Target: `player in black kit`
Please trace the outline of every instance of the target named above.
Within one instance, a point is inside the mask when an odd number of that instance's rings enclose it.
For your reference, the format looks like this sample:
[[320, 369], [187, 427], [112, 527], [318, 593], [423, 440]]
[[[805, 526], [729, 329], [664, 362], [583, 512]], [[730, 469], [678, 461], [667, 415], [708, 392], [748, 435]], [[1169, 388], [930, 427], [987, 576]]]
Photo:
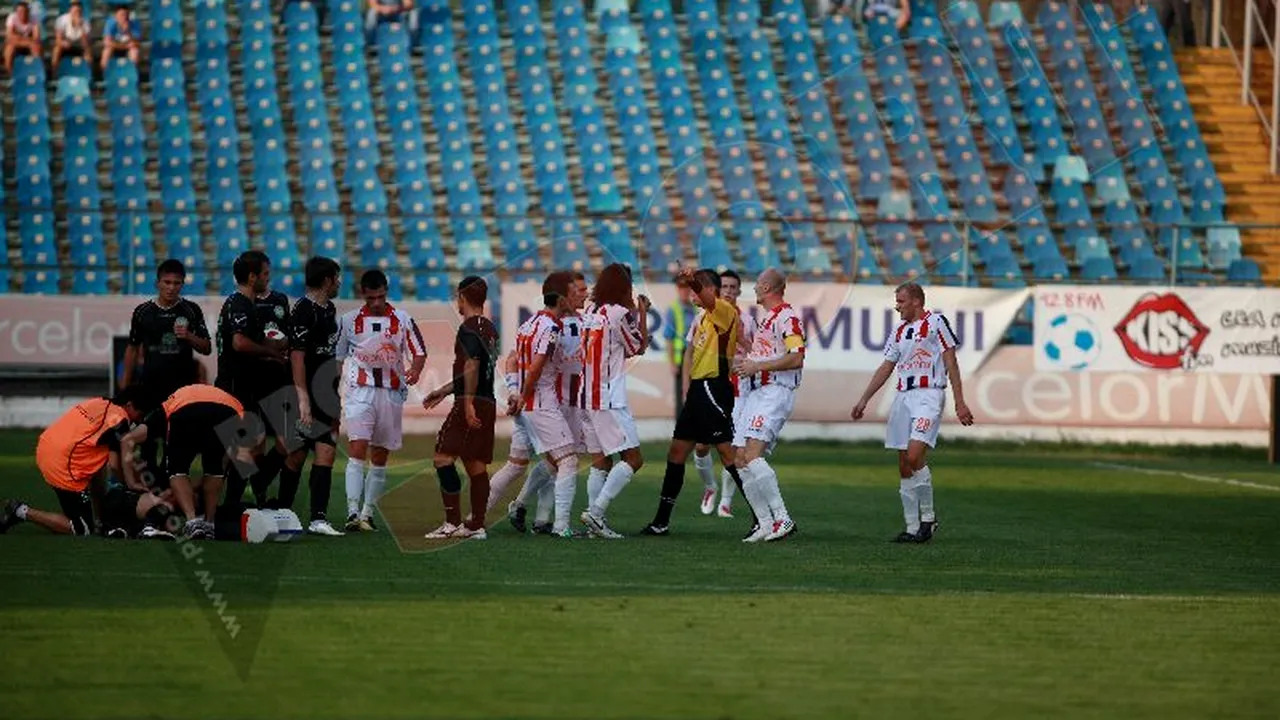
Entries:
[[338, 329], [336, 309], [331, 300], [337, 296], [340, 284], [340, 266], [331, 258], [313, 257], [305, 265], [306, 294], [295, 303], [291, 314], [290, 331], [292, 380], [297, 393], [299, 413], [298, 436], [301, 446], [293, 445], [280, 475], [279, 498], [274, 502], [277, 508], [291, 508], [308, 452], [314, 447], [315, 456], [309, 476], [310, 502], [310, 521], [307, 532], [320, 535], [337, 536], [344, 535], [327, 521], [326, 513], [329, 502], [340, 410], [340, 403], [337, 386], [340, 364], [335, 358]]
[[[198, 364], [194, 354], [208, 355], [211, 350], [210, 336], [201, 308], [195, 303], [181, 297], [186, 275], [184, 264], [175, 259], [167, 259], [159, 265], [156, 272], [157, 296], [138, 305], [133, 312], [124, 362], [124, 371], [121, 387], [138, 387], [138, 405], [147, 411], [157, 407], [179, 388], [199, 381]], [[142, 461], [149, 467], [156, 467], [158, 439], [152, 438], [141, 447]], [[135, 371], [141, 363], [141, 375]]]
[[255, 301], [255, 306], [269, 346], [283, 345], [285, 361], [281, 364], [271, 363], [262, 368], [259, 383], [258, 406], [263, 417], [267, 438], [274, 438], [274, 446], [268, 449], [258, 462], [258, 470], [250, 481], [254, 496], [259, 507], [267, 506], [267, 490], [284, 465], [290, 451], [297, 447], [296, 436], [299, 418], [297, 398], [290, 368], [290, 301], [285, 294], [269, 288], [264, 292], [260, 292]]
[[[247, 413], [252, 413], [268, 426], [265, 430], [268, 435], [274, 434], [270, 425], [279, 412], [272, 404], [278, 398], [270, 398], [271, 382], [287, 376], [288, 342], [283, 328], [287, 327], [287, 297], [279, 296], [284, 303], [279, 319], [275, 319], [276, 313], [265, 300], [261, 309], [258, 299], [271, 297], [269, 290], [271, 265], [267, 256], [259, 251], [251, 250], [243, 253], [234, 261], [233, 269], [238, 289], [225, 300], [219, 315], [217, 329], [218, 370], [215, 385], [240, 401]], [[227, 476], [226, 506], [228, 515], [240, 516], [240, 501], [248, 479], [234, 464]], [[274, 451], [258, 462], [258, 472], [254, 473], [255, 496], [260, 485], [263, 491], [283, 463], [283, 455]], [[272, 471], [270, 465], [272, 456], [280, 456]], [[268, 472], [267, 484], [258, 478]], [[258, 496], [262, 505], [266, 498]]]
[[[180, 387], [196, 382], [198, 377], [197, 362], [193, 354], [209, 355], [211, 348], [211, 341], [202, 310], [197, 304], [181, 297], [186, 275], [183, 263], [170, 258], [158, 266], [156, 276], [157, 297], [139, 304], [133, 312], [124, 364], [123, 388], [139, 384], [147, 397], [142, 400], [144, 406], [155, 407]], [[141, 363], [141, 377], [135, 377], [135, 368]]]

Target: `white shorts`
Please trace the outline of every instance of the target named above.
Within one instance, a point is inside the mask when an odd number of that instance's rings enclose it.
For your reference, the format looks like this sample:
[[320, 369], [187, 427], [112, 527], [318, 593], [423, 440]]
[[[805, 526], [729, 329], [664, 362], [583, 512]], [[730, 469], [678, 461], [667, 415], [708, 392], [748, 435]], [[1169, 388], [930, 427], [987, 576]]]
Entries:
[[[741, 398], [741, 412], [736, 417], [733, 447], [745, 447], [747, 439], [761, 440], [770, 448], [775, 444], [785, 423], [793, 412], [795, 397], [795, 390], [784, 386], [770, 384], [752, 390], [745, 398]], [[735, 403], [735, 414], [739, 406]]]
[[739, 384], [739, 395], [735, 396], [733, 409], [731, 417], [735, 433], [745, 406], [747, 398], [751, 392], [745, 380]]
[[579, 454], [587, 453], [586, 440], [585, 422], [583, 418], [586, 412], [584, 409], [570, 405], [565, 405], [562, 409], [565, 419], [569, 426], [570, 432], [574, 442], [574, 451]]
[[630, 407], [595, 410], [584, 410], [582, 414], [585, 445], [589, 453], [611, 456], [640, 446], [638, 430]]
[[938, 388], [919, 388], [912, 390], [899, 392], [892, 403], [887, 422], [885, 447], [891, 449], [906, 450], [910, 441], [921, 441], [931, 448], [935, 446], [945, 403], [945, 390]]
[[567, 448], [572, 450], [576, 443], [568, 422], [560, 407], [543, 409], [524, 410], [516, 417], [512, 440], [512, 454], [518, 457], [517, 448], [523, 449], [527, 455], [530, 449], [534, 455], [543, 455]]
[[402, 427], [403, 407], [407, 394], [404, 390], [368, 387], [347, 388], [342, 404], [342, 422], [349, 440], [368, 441], [371, 445], [393, 451], [402, 448]]

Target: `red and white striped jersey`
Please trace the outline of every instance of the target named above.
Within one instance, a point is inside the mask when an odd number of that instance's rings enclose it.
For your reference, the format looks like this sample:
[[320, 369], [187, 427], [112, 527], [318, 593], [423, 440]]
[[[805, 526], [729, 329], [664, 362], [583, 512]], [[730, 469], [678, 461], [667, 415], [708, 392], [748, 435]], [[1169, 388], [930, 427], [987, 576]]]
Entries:
[[[766, 361], [781, 358], [790, 353], [803, 353], [805, 349], [805, 337], [800, 316], [788, 303], [784, 302], [761, 315], [753, 334], [751, 348], [747, 356], [749, 360]], [[753, 387], [774, 384], [796, 389], [800, 385], [802, 373], [800, 369], [781, 371], [762, 371], [752, 382]]]
[[591, 314], [584, 316], [583, 354], [584, 370], [583, 407], [594, 410], [628, 407], [625, 360], [641, 354], [647, 349], [645, 339], [640, 330], [637, 314], [620, 305], [604, 305], [594, 309]]
[[898, 377], [897, 390], [904, 391], [919, 388], [946, 388], [947, 376], [942, 356], [945, 351], [956, 348], [958, 343], [948, 319], [939, 312], [925, 312], [917, 321], [909, 323], [904, 322], [899, 325], [887, 342], [885, 348], [885, 360], [895, 363]]
[[406, 313], [388, 305], [386, 315], [371, 315], [364, 307], [342, 315], [336, 352], [337, 357], [348, 360], [344, 366], [344, 381], [347, 388], [370, 387], [403, 390], [407, 388], [403, 379], [406, 356], [413, 357], [426, 356], [427, 350], [423, 337], [413, 318]]
[[563, 330], [563, 323], [549, 312], [541, 311], [528, 319], [519, 327], [516, 338], [517, 374], [522, 395], [526, 389], [526, 382], [537, 356], [546, 356], [541, 373], [536, 382], [533, 394], [525, 404], [524, 410], [559, 408], [561, 402], [559, 388], [559, 365], [558, 352]]
[[561, 318], [563, 327], [557, 358], [558, 382], [558, 391], [563, 403], [572, 406], [579, 407], [581, 403], [584, 350], [582, 340], [584, 329], [584, 319], [582, 315], [575, 313]]

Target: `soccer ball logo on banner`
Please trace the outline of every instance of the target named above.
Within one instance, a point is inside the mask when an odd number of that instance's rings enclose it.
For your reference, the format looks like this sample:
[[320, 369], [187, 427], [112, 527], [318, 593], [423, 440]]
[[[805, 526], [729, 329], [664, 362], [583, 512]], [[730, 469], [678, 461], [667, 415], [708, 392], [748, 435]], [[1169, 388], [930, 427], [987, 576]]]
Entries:
[[1042, 346], [1042, 351], [1051, 363], [1064, 369], [1079, 370], [1087, 367], [1100, 355], [1100, 338], [1096, 325], [1085, 316], [1077, 314], [1062, 314], [1049, 321], [1047, 336]]

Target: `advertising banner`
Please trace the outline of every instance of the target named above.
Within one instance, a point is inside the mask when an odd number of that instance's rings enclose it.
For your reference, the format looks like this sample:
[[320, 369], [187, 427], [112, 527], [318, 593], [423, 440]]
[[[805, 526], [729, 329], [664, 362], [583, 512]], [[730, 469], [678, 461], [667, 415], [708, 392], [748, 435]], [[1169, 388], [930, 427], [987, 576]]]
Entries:
[[[787, 287], [786, 299], [802, 316], [808, 343], [801, 397], [807, 396], [811, 378], [814, 386], [844, 394], [862, 391], [847, 385], [858, 372], [870, 376], [883, 360], [884, 343], [900, 322], [894, 308], [893, 286], [796, 283]], [[927, 289], [927, 307], [946, 313], [960, 342], [958, 358], [962, 372], [973, 372], [991, 355], [1028, 296], [1027, 291], [939, 287]], [[649, 296], [653, 304], [648, 319], [651, 341], [648, 350], [631, 365], [627, 382], [632, 409], [637, 418], [667, 418], [674, 414], [675, 376], [667, 357], [668, 344], [667, 309], [678, 299], [674, 284], [648, 284], [635, 290]], [[542, 297], [538, 283], [504, 284], [502, 290], [502, 329], [504, 349], [510, 351], [519, 324], [542, 307]], [[738, 305], [752, 319], [763, 309], [754, 304], [754, 287], [749, 283], [744, 286]], [[812, 415], [798, 402], [795, 417], [810, 420], [824, 419]]]
[[[0, 300], [0, 365], [58, 368], [102, 368], [103, 372], [120, 372], [124, 346], [118, 346], [116, 338], [128, 335], [133, 309], [148, 296], [46, 296], [36, 298], [18, 295], [1, 295]], [[447, 403], [428, 412], [420, 407], [421, 397], [450, 378], [458, 316], [452, 303], [401, 301], [393, 304], [415, 317], [428, 349], [428, 361], [418, 388], [412, 392], [405, 417], [443, 416], [449, 409]], [[225, 298], [220, 296], [184, 296], [201, 307], [211, 334], [216, 333], [217, 318]], [[211, 382], [216, 376], [216, 357], [196, 356], [203, 363], [206, 378]], [[358, 308], [361, 302], [354, 300], [337, 300], [338, 313]]]
[[1280, 374], [1280, 290], [1245, 288], [1166, 288], [1107, 286], [1040, 286], [1033, 290], [1035, 301], [1034, 341], [1036, 369], [1103, 372], [1193, 372], [1223, 374]]
[[[979, 426], [1008, 428], [1012, 434], [1031, 428], [1113, 428], [1168, 433], [1209, 431], [1266, 431], [1270, 416], [1269, 372], [1262, 364], [1246, 374], [1156, 373], [1131, 361], [1121, 370], [1084, 373], [1045, 367], [1042, 346], [996, 346], [1021, 298], [981, 301], [982, 293], [961, 301], [959, 295], [935, 304], [948, 293], [932, 289], [929, 304], [946, 310], [963, 342], [981, 346], [962, 350], [981, 354], [965, 362], [964, 389]], [[823, 357], [806, 368], [792, 419], [801, 422], [844, 424], [879, 361], [883, 341], [895, 324], [883, 314], [892, 307], [891, 287], [861, 288], [829, 305], [814, 302], [813, 286], [795, 285], [788, 293], [796, 307], [805, 307], [811, 358]], [[127, 334], [132, 309], [143, 297], [62, 298], [0, 297], [0, 364], [110, 368], [114, 336]], [[423, 394], [448, 380], [458, 316], [448, 303], [397, 303], [417, 319], [429, 349], [428, 367], [406, 406], [406, 427], [416, 427], [410, 420], [439, 417], [448, 412], [448, 401], [428, 412], [419, 405]], [[674, 379], [666, 363], [662, 319], [651, 316], [656, 336], [645, 360], [632, 366], [628, 380], [633, 408], [640, 419], [671, 420], [673, 409]], [[504, 341], [513, 337], [518, 318], [538, 300], [536, 286], [506, 286], [502, 304]], [[869, 407], [868, 422], [884, 422], [894, 395], [890, 381]], [[650, 287], [657, 316], [675, 298], [674, 287]], [[1099, 288], [1089, 287], [1071, 299], [1056, 298], [1058, 314], [1076, 310], [1080, 298], [1092, 298]], [[212, 327], [223, 298], [196, 298]], [[1196, 310], [1198, 320], [1213, 333], [1223, 322], [1222, 316]], [[948, 390], [945, 423], [954, 423], [953, 404]], [[209, 379], [217, 374], [211, 357], [205, 359]], [[1202, 352], [1211, 347], [1212, 334], [1201, 344]], [[339, 309], [351, 310], [357, 303], [344, 301]], [[1280, 300], [1269, 306], [1280, 310]]]

